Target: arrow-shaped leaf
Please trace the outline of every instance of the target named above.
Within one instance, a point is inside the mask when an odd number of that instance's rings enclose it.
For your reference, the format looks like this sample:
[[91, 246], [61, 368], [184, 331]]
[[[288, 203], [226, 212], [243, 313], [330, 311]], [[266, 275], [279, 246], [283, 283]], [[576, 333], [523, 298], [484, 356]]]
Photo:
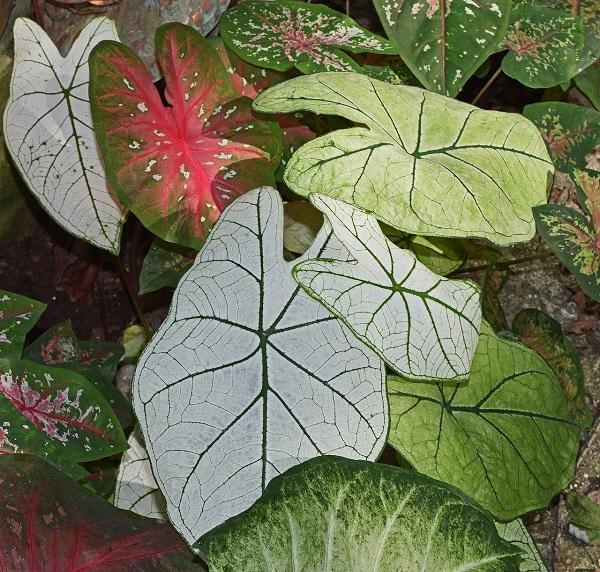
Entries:
[[546, 190], [553, 168], [541, 138], [532, 124], [521, 116], [479, 109], [415, 87], [392, 85], [354, 73], [326, 73], [300, 77], [277, 85], [258, 96], [254, 104], [259, 111], [284, 113], [305, 109], [316, 113], [340, 115], [362, 126], [335, 131], [305, 144], [291, 158], [285, 172], [285, 181], [298, 194], [323, 193], [345, 201], [372, 213], [383, 222], [412, 234], [462, 237], [479, 236], [503, 245], [531, 239], [535, 231], [531, 207], [546, 202]]
[[[269, 480], [302, 460], [329, 453], [355, 458], [376, 460], [383, 447], [387, 430], [387, 409], [383, 387], [383, 363], [319, 303], [307, 296], [291, 277], [292, 264], [283, 260], [283, 205], [277, 191], [262, 187], [236, 200], [222, 215], [188, 273], [178, 285], [168, 317], [141, 356], [134, 380], [134, 405], [157, 481], [165, 496], [170, 520], [190, 543], [224, 520], [248, 508], [263, 492]], [[339, 259], [345, 249], [323, 231], [304, 257], [327, 256]]]
[[4, 113], [4, 133], [8, 148], [17, 167], [32, 193], [58, 224], [74, 235], [101, 248], [118, 254], [121, 229], [125, 214], [123, 208], [109, 192], [94, 133], [88, 96], [89, 69], [88, 57], [93, 47], [102, 40], [118, 39], [113, 23], [105, 18], [95, 19], [83, 30], [73, 46], [67, 58], [63, 58], [41, 27], [26, 18], [19, 18], [14, 26], [15, 44], [15, 60], [12, 77], [10, 98]]

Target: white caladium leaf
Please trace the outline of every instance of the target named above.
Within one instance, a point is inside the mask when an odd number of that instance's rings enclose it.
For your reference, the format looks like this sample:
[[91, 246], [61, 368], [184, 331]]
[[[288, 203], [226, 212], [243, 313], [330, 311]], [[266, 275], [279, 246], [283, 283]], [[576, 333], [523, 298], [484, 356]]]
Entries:
[[85, 27], [66, 58], [62, 58], [58, 50], [41, 27], [29, 19], [19, 18], [14, 25], [15, 55], [10, 96], [4, 115], [4, 131], [8, 149], [17, 167], [32, 193], [58, 224], [77, 237], [106, 250], [117, 254], [125, 210], [109, 192], [95, 138], [88, 95], [88, 56], [93, 47], [102, 40], [118, 40], [114, 25], [108, 18], [96, 18]]
[[354, 261], [342, 261], [323, 258], [301, 262], [294, 267], [294, 277], [301, 286], [347, 324], [358, 337], [375, 351], [391, 367], [409, 378], [463, 381], [467, 378], [478, 341], [481, 313], [478, 287], [471, 282], [446, 279], [435, 274], [419, 261], [411, 251], [400, 249], [385, 237], [374, 217], [343, 202], [323, 195], [311, 195], [311, 201], [324, 214], [336, 237], [350, 253]]
[[[348, 329], [295, 283], [291, 272], [293, 264], [283, 261], [283, 206], [279, 194], [271, 188], [260, 188], [241, 196], [222, 213], [194, 264], [177, 287], [169, 315], [140, 358], [134, 379], [134, 405], [157, 483], [165, 496], [170, 520], [189, 543], [253, 504], [273, 477], [303, 461], [327, 453], [358, 459], [376, 459], [384, 447], [388, 425], [383, 363], [368, 347], [358, 344]], [[302, 259], [321, 257], [345, 258], [344, 248], [324, 229]]]

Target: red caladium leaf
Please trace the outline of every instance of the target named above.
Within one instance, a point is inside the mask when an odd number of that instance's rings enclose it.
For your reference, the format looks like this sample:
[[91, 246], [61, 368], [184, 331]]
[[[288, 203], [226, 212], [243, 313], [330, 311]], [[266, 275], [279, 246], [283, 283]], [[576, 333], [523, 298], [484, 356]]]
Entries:
[[103, 42], [95, 48], [90, 58], [90, 96], [96, 133], [111, 187], [148, 229], [166, 240], [199, 249], [220, 212], [238, 196], [251, 189], [273, 183], [273, 173], [279, 162], [281, 153], [280, 131], [276, 123], [258, 119], [253, 113], [250, 99], [239, 98], [231, 83], [230, 77], [211, 42], [189, 27], [179, 24], [169, 24], [158, 28], [155, 40], [157, 57], [166, 82], [165, 98], [169, 106], [164, 105], [143, 64], [131, 50], [116, 42]]
[[48, 464], [36, 458], [23, 455], [5, 455], [0, 458], [0, 539], [0, 570], [14, 572], [54, 571], [67, 572], [103, 571], [118, 572], [140, 571], [149, 572], [190, 571], [203, 570], [183, 541], [168, 523], [142, 517], [114, 507], [101, 497], [87, 491]]

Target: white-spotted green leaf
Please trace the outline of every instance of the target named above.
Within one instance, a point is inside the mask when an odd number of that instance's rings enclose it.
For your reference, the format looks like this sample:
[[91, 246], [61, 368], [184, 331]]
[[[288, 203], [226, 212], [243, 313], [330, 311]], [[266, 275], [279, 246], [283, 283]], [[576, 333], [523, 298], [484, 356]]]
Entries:
[[519, 572], [548, 572], [537, 547], [529, 532], [521, 519], [516, 519], [506, 523], [496, 522], [496, 528], [501, 538], [510, 542], [514, 545], [522, 550], [522, 559], [519, 568]]
[[568, 484], [573, 476], [581, 429], [570, 411], [559, 382], [550, 368], [538, 354], [526, 347], [497, 337], [484, 321], [468, 383], [459, 386], [419, 383], [388, 375], [387, 383], [391, 421], [389, 443], [420, 472], [457, 486], [479, 502], [500, 520], [508, 520], [547, 504], [553, 496]]
[[277, 85], [259, 95], [254, 104], [257, 110], [272, 113], [282, 113], [306, 110], [321, 114], [340, 115], [362, 126], [335, 131], [306, 143], [291, 158], [285, 172], [285, 182], [298, 194], [322, 193], [343, 200], [372, 213], [382, 221], [398, 229], [414, 234], [459, 237], [484, 237], [502, 245], [528, 240], [534, 235], [535, 229], [531, 208], [546, 201], [546, 191], [553, 167], [540, 135], [531, 123], [519, 115], [483, 110], [415, 87], [392, 85], [354, 73], [325, 73], [300, 77]]
[[427, 89], [446, 95], [455, 96], [466, 82], [498, 47], [507, 29], [511, 4], [510, 0], [481, 1], [467, 0], [404, 0], [400, 2], [393, 0], [373, 0], [384, 28], [389, 37], [398, 44], [402, 58], [414, 74]]
[[296, 571], [359, 572], [465, 572], [469, 570], [484, 572], [514, 571], [518, 569], [519, 549], [499, 537], [487, 512], [453, 487], [414, 472], [387, 465], [330, 457], [322, 457], [305, 462], [272, 481], [259, 501], [248, 510], [215, 529], [199, 540], [195, 547], [205, 558], [212, 572], [292, 572]]
[[324, 214], [336, 237], [350, 253], [353, 261], [340, 261], [323, 258], [304, 261], [294, 267], [294, 279], [311, 295], [347, 324], [360, 340], [372, 348], [388, 365], [401, 374], [412, 379], [443, 380], [461, 381], [467, 378], [477, 344], [481, 315], [478, 287], [473, 283], [443, 278], [433, 273], [408, 250], [398, 248], [385, 237], [374, 217], [347, 204], [323, 195], [311, 195], [312, 202]]
[[89, 23], [79, 36], [67, 57], [63, 58], [42, 28], [29, 19], [19, 18], [15, 24], [15, 60], [12, 77], [10, 98], [4, 113], [4, 133], [9, 151], [21, 175], [36, 198], [58, 224], [73, 235], [106, 250], [117, 253], [125, 211], [109, 191], [95, 138], [88, 95], [88, 56], [93, 47], [102, 40], [118, 40], [113, 22], [105, 18], [98, 18]]
[[[352, 333], [324, 307], [304, 293], [292, 278], [292, 264], [283, 260], [283, 204], [277, 191], [266, 187], [246, 193], [223, 212], [194, 263], [177, 287], [168, 317], [141, 356], [134, 379], [134, 405], [157, 483], [165, 496], [170, 521], [190, 543], [230, 517], [248, 508], [263, 492], [269, 480], [302, 460], [328, 453], [374, 461], [384, 446], [388, 426], [383, 363], [371, 350], [356, 341]], [[324, 230], [304, 256], [343, 257], [343, 247]]]
[[128, 439], [129, 448], [123, 455], [118, 472], [114, 496], [114, 505], [119, 508], [134, 512], [142, 516], [163, 520], [167, 520], [164, 498], [160, 492], [152, 473], [151, 465], [137, 426]]

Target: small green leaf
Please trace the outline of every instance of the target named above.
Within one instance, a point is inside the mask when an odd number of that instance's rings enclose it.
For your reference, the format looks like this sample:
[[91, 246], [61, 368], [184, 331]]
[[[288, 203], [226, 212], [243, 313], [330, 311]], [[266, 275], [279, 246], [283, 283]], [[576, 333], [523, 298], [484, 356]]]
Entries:
[[122, 358], [123, 363], [135, 363], [143, 350], [149, 341], [147, 333], [144, 327], [138, 324], [133, 324], [125, 329], [122, 336], [124, 351]]
[[175, 288], [183, 275], [189, 268], [192, 264], [197, 251], [181, 247], [161, 240], [157, 238], [153, 242], [143, 262], [139, 280], [139, 294], [141, 295], [152, 292], [164, 287], [168, 287]]
[[33, 327], [46, 308], [45, 304], [17, 294], [2, 290], [0, 290], [0, 359], [19, 359], [23, 350], [26, 335]]
[[422, 263], [435, 273], [444, 276], [456, 271], [463, 265], [466, 260], [466, 255], [460, 241], [441, 237], [431, 237], [411, 236], [404, 246], [401, 242], [396, 244], [402, 248], [406, 248], [412, 251], [418, 259]]
[[435, 571], [456, 572], [470, 570], [493, 572], [518, 570], [519, 549], [499, 537], [488, 513], [454, 488], [419, 474], [392, 466], [325, 456], [302, 463], [272, 480], [261, 498], [252, 507], [203, 536], [194, 546], [206, 559], [212, 572], [315, 571], [355, 572], [360, 571], [388, 572]]
[[70, 320], [56, 324], [48, 330], [23, 350], [23, 358], [35, 361], [49, 365], [54, 365], [77, 361], [80, 357], [80, 353], [79, 343], [72, 328]]
[[600, 110], [600, 59], [599, 59], [584, 70], [575, 77], [574, 80], [577, 87], [591, 102], [597, 110]]
[[536, 544], [532, 538], [522, 520], [517, 519], [506, 523], [496, 523], [496, 528], [500, 537], [512, 543], [523, 551], [522, 558], [519, 568], [519, 572], [548, 572]]
[[553, 372], [537, 354], [528, 348], [497, 337], [487, 324], [483, 324], [469, 382], [459, 386], [417, 383], [393, 376], [388, 377], [391, 423], [389, 443], [409, 461], [418, 471], [459, 487], [489, 510], [497, 519], [508, 520], [534, 509], [545, 506], [554, 495], [568, 484], [573, 476], [581, 429], [571, 414], [560, 385]]
[[586, 543], [596, 545], [600, 544], [600, 506], [585, 495], [574, 493], [567, 494], [567, 503], [571, 511], [570, 526], [570, 532], [580, 540]]

